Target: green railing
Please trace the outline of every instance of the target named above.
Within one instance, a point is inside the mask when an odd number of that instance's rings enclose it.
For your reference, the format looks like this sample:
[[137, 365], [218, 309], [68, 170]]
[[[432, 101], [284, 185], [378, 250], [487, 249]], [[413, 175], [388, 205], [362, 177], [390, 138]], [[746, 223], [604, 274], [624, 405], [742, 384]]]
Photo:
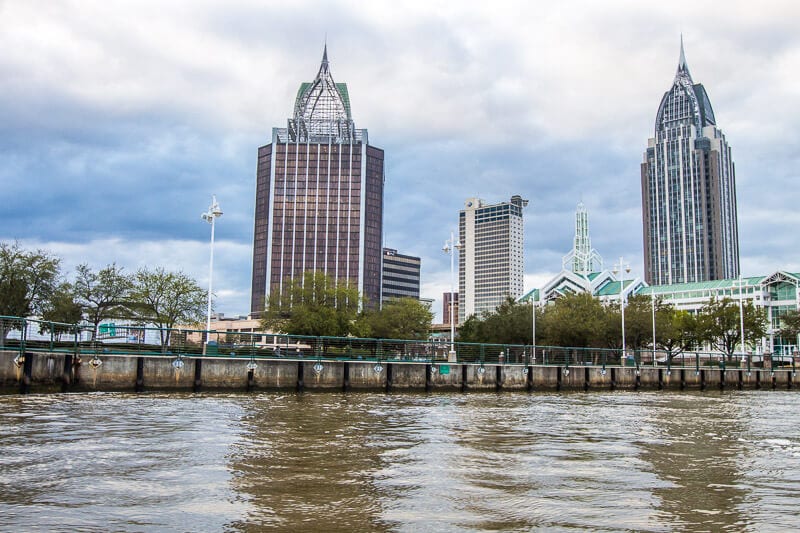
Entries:
[[[101, 324], [96, 332], [91, 325], [62, 324], [34, 319], [0, 316], [0, 350], [18, 351], [65, 352], [84, 354], [106, 354], [227, 357], [315, 359], [353, 361], [446, 362], [452, 345], [440, 340], [407, 340], [312, 336], [220, 331], [178, 328], [169, 330], [128, 324]], [[490, 364], [577, 366], [616, 366], [674, 368], [725, 368], [794, 367], [795, 363], [791, 356], [737, 355], [731, 362], [721, 353], [687, 352], [672, 354], [658, 350], [627, 351], [625, 358], [619, 349], [557, 347], [503, 344], [470, 343], [456, 342], [453, 347], [456, 353], [456, 362]]]

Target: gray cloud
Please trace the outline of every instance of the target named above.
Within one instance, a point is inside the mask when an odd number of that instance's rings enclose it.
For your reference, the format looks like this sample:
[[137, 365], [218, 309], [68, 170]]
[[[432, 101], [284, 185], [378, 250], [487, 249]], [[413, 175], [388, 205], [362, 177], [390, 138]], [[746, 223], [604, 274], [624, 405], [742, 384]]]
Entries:
[[449, 260], [440, 250], [467, 196], [500, 202], [517, 193], [532, 200], [526, 212], [526, 269], [528, 281], [559, 269], [561, 257], [571, 246], [575, 203], [582, 199], [590, 211], [593, 243], [610, 265], [621, 255], [641, 269], [640, 163], [660, 99], [673, 78], [681, 30], [692, 75], [708, 89], [720, 126], [729, 138], [737, 168], [743, 273], [800, 267], [798, 238], [788, 229], [797, 221], [800, 100], [800, 41], [795, 28], [800, 9], [790, 2], [727, 2], [724, 9], [713, 3], [679, 2], [664, 6], [622, 1], [604, 3], [571, 1], [556, 5], [520, 2], [443, 4], [438, 3], [272, 2], [120, 2], [0, 3], [0, 184], [9, 204], [0, 238], [45, 243], [78, 259], [83, 253], [101, 265], [110, 262], [166, 261], [202, 276], [209, 229], [198, 218], [215, 192], [226, 213], [217, 228], [221, 249], [235, 250], [220, 260], [221, 311], [247, 312], [250, 265], [256, 151], [289, 116], [298, 84], [315, 76], [326, 34], [334, 78], [349, 85], [355, 124], [369, 129], [372, 142], [386, 150], [386, 244], [422, 257], [425, 286], [437, 299], [449, 280]]

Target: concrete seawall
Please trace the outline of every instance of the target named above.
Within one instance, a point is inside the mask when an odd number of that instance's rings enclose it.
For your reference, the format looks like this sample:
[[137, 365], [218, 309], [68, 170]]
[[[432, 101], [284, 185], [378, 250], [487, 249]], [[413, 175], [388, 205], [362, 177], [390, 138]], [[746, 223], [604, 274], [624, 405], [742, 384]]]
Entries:
[[394, 361], [352, 361], [296, 359], [250, 359], [246, 358], [150, 356], [98, 354], [75, 357], [70, 353], [26, 353], [24, 358], [17, 358], [18, 352], [0, 352], [0, 391], [7, 393], [27, 393], [65, 391], [238, 390], [354, 391], [359, 390], [408, 391], [497, 391], [623, 390], [654, 389], [665, 390], [704, 389], [792, 389], [796, 378], [791, 369], [752, 369], [700, 367], [699, 372], [694, 368], [615, 367], [577, 366], [573, 367], [511, 364], [437, 363]]

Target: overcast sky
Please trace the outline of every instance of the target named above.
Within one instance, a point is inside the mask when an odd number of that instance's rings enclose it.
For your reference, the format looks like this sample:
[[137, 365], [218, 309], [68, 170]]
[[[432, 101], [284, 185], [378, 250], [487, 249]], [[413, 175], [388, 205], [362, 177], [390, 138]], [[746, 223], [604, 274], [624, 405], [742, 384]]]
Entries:
[[326, 37], [333, 78], [348, 85], [356, 128], [368, 128], [371, 143], [386, 150], [385, 245], [422, 258], [422, 296], [436, 299], [435, 312], [441, 314], [441, 293], [449, 288], [449, 258], [440, 250], [468, 196], [498, 203], [518, 193], [532, 202], [525, 211], [526, 289], [538, 286], [561, 269], [561, 257], [572, 248], [575, 205], [582, 199], [589, 211], [592, 243], [610, 266], [622, 256], [642, 276], [640, 165], [662, 95], [670, 86], [677, 66], [681, 32], [693, 80], [706, 86], [720, 127], [731, 145], [736, 166], [742, 274], [759, 276], [780, 269], [800, 272], [800, 142], [800, 5], [792, 1], [711, 1], [417, 2], [217, 1], [151, 2], [0, 0], [0, 179], [4, 203], [0, 240], [45, 248], [62, 257], [67, 274], [83, 261], [98, 269], [113, 261], [131, 271], [145, 265], [182, 270], [207, 285], [210, 227], [199, 218], [215, 193], [224, 212], [216, 227], [214, 283], [217, 309], [228, 314], [248, 313], [257, 147], [270, 141], [272, 127], [286, 127], [299, 83], [315, 78]]

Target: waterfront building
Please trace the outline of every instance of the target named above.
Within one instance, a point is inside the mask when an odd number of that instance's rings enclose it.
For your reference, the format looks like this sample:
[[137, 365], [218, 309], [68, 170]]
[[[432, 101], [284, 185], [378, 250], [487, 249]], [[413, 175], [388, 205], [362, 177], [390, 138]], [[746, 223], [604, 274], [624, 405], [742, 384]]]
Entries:
[[717, 123], [707, 92], [703, 85], [693, 81], [688, 68], [681, 39], [679, 64], [671, 87], [663, 96], [656, 115], [654, 137], [649, 139], [641, 169], [645, 279], [651, 285], [663, 285], [735, 278], [739, 275], [739, 251], [734, 163], [728, 143]]
[[417, 257], [401, 254], [396, 249], [383, 248], [382, 281], [381, 303], [385, 303], [389, 299], [406, 297], [420, 299], [420, 281], [421, 259]]
[[[785, 355], [793, 354], [798, 348], [798, 338], [783, 338], [780, 333], [781, 317], [791, 310], [800, 310], [800, 274], [779, 270], [767, 275], [700, 282], [643, 287], [637, 290], [637, 294], [644, 294], [659, 299], [680, 309], [696, 313], [712, 298], [718, 299], [728, 298], [738, 302], [740, 298], [745, 302], [750, 302], [757, 308], [763, 309], [768, 319], [767, 336], [762, 339], [757, 339], [756, 353], [771, 353]], [[748, 339], [748, 343], [752, 343], [753, 339]]]
[[517, 298], [523, 294], [523, 274], [524, 264], [523, 255], [524, 235], [522, 210], [529, 203], [516, 194], [510, 201], [496, 204], [486, 204], [482, 199], [470, 198], [465, 203], [465, 208], [460, 211], [459, 220], [459, 301], [458, 319], [460, 324], [471, 315], [494, 310], [508, 297]]
[[[596, 250], [591, 247], [588, 212], [583, 203], [580, 201], [576, 209], [575, 222], [575, 231], [572, 250], [562, 258], [562, 270], [542, 287], [531, 291], [521, 298], [520, 301], [528, 301], [532, 298], [538, 303], [549, 303], [566, 294], [588, 293], [596, 295], [600, 292], [601, 288], [605, 289], [604, 299], [619, 297], [620, 290], [619, 281], [615, 272], [604, 269], [602, 256]], [[642, 283], [640, 279], [625, 280], [622, 291], [627, 298]], [[615, 288], [617, 293], [611, 294], [611, 287]]]
[[347, 85], [333, 81], [325, 48], [318, 73], [312, 82], [302, 83], [297, 93], [292, 117], [285, 128], [273, 128], [271, 143], [258, 148], [255, 219], [251, 303], [251, 313], [257, 315], [263, 310], [266, 298], [274, 292], [280, 294], [286, 281], [299, 278], [307, 271], [319, 271], [338, 280], [351, 282], [367, 300], [369, 305], [378, 306], [381, 295], [381, 277], [384, 175], [384, 151], [369, 144], [367, 129], [355, 129]]

